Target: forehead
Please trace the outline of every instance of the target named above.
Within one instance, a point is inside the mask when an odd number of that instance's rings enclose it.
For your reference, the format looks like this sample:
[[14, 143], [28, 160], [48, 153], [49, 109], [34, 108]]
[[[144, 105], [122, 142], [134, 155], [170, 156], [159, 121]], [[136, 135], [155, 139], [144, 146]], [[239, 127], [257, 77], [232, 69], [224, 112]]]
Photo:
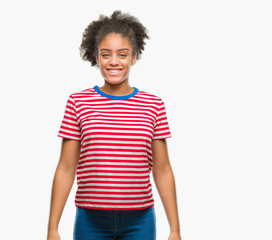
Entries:
[[98, 49], [105, 49], [116, 50], [125, 48], [130, 49], [132, 49], [132, 46], [130, 41], [127, 37], [123, 37], [121, 34], [117, 33], [111, 33], [107, 35], [103, 38], [103, 39], [98, 46]]

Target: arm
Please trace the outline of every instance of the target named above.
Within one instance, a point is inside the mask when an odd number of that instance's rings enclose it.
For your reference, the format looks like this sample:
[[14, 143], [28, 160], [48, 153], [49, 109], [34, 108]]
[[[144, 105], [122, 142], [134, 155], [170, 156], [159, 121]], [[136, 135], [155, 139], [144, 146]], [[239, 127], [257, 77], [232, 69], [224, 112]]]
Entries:
[[170, 228], [170, 233], [169, 240], [181, 240], [180, 233], [180, 229], [178, 215], [177, 202], [176, 197], [175, 182], [174, 177], [168, 156], [166, 140], [164, 139], [154, 139], [152, 142], [153, 167], [153, 176], [156, 186], [164, 207], [168, 220]]
[[58, 232], [58, 225], [66, 202], [72, 186], [75, 178], [76, 169], [79, 157], [80, 149], [80, 141], [71, 140], [67, 139], [63, 139], [60, 159], [54, 177], [52, 190], [50, 211], [48, 227], [48, 233], [47, 240], [56, 240], [60, 239]]

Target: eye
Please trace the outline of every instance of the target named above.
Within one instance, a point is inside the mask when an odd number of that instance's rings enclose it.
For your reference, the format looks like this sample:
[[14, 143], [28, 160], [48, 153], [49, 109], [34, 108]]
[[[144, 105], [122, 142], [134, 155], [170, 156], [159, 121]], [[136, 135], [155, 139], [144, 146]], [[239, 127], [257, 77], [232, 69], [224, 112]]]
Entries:
[[105, 54], [107, 53], [103, 54], [102, 55], [103, 58], [108, 58], [109, 56], [109, 54]]
[[124, 54], [120, 54], [121, 59], [122, 58], [124, 58], [128, 55]]

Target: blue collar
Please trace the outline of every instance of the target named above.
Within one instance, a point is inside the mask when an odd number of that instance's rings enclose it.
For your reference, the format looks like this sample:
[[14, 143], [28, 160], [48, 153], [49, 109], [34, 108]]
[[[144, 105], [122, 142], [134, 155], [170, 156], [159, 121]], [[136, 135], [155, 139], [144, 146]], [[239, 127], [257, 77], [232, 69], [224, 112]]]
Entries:
[[138, 88], [134, 87], [133, 86], [134, 90], [131, 94], [122, 96], [116, 96], [104, 93], [105, 92], [101, 91], [97, 85], [96, 85], [93, 87], [96, 92], [102, 96], [108, 98], [118, 100], [128, 99], [136, 95], [138, 91]]

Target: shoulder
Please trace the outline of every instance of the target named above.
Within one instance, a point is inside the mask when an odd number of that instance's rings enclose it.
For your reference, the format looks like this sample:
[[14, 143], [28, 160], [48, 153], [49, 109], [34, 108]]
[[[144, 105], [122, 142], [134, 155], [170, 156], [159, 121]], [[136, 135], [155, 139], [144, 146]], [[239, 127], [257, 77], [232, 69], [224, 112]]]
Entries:
[[74, 92], [69, 94], [69, 98], [76, 100], [83, 99], [81, 98], [89, 97], [95, 95], [95, 91], [92, 86], [91, 88], [89, 88], [82, 90]]
[[163, 99], [159, 96], [155, 94], [148, 91], [142, 90], [143, 89], [138, 89], [137, 97], [156, 102], [161, 103], [163, 102]]

